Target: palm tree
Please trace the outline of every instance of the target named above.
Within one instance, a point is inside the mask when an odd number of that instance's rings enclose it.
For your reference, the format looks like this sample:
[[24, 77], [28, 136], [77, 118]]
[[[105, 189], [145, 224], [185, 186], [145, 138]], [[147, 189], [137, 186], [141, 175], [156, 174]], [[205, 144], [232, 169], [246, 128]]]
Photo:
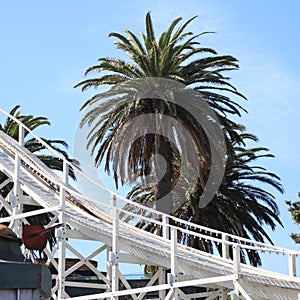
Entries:
[[[156, 40], [150, 13], [146, 17], [146, 32], [141, 34], [141, 40], [129, 30], [125, 31], [127, 36], [114, 32], [109, 35], [118, 39], [114, 42], [118, 48], [128, 54], [130, 59], [126, 60], [104, 57], [100, 58], [98, 64], [87, 69], [86, 73], [99, 72], [99, 77], [84, 80], [76, 85], [84, 91], [92, 87], [109, 86], [107, 91], [97, 93], [85, 102], [81, 109], [87, 109], [80, 125], [90, 125], [87, 147], [91, 148], [97, 167], [103, 162], [106, 173], [112, 172], [117, 188], [119, 183], [130, 182], [136, 184], [127, 197], [144, 204], [155, 203], [171, 191], [178, 179], [178, 172], [182, 155], [189, 156], [190, 149], [186, 149], [185, 140], [180, 141], [176, 138], [184, 136], [176, 127], [162, 125], [159, 120], [161, 116], [168, 116], [182, 124], [194, 141], [192, 149], [197, 153], [200, 162], [197, 184], [191, 187], [189, 181], [183, 182], [179, 195], [172, 194], [171, 202], [176, 204], [177, 199], [184, 198], [185, 203], [172, 212], [176, 216], [203, 225], [246, 237], [251, 236], [258, 241], [271, 240], [263, 228], [264, 223], [274, 228], [276, 222], [280, 223], [277, 207], [272, 194], [250, 183], [253, 181], [264, 182], [282, 191], [276, 175], [258, 167], [248, 165], [261, 156], [271, 156], [267, 153], [260, 154], [265, 148], [247, 149], [244, 144], [247, 139], [256, 140], [254, 136], [246, 134], [230, 117], [239, 116], [244, 109], [234, 99], [245, 98], [230, 82], [225, 73], [238, 69], [238, 62], [234, 57], [227, 55], [219, 56], [215, 50], [201, 46], [197, 39], [208, 32], [195, 35], [185, 29], [194, 19], [193, 17], [179, 27], [181, 18], [175, 19], [167, 30]], [[172, 97], [183, 95], [190, 90], [197, 91], [214, 112], [216, 116], [211, 122], [219, 122], [224, 132], [227, 149], [227, 162], [223, 181], [212, 202], [203, 209], [199, 209], [199, 202], [211, 169], [211, 150], [206, 132], [190, 112], [173, 102], [164, 101], [164, 97], [147, 96], [146, 90], [160, 90], [161, 94], [168, 93], [162, 83], [153, 79], [158, 77], [174, 81], [184, 85], [186, 89], [176, 90]], [[131, 121], [148, 114], [152, 114], [156, 128], [166, 127], [162, 132], [167, 134], [149, 133], [149, 122], [139, 123], [136, 127], [128, 125]], [[157, 182], [160, 165], [153, 158], [156, 153], [163, 156], [166, 164], [164, 176]], [[190, 245], [212, 252], [212, 245], [205, 244], [188, 236]], [[249, 259], [253, 265], [259, 264], [261, 259], [255, 254], [249, 254]], [[159, 230], [142, 223], [136, 225], [154, 232]], [[192, 170], [197, 167], [188, 160], [185, 168]], [[201, 102], [195, 101], [194, 108], [201, 106]], [[148, 84], [140, 85], [140, 79]], [[242, 205], [246, 205], [246, 209], [241, 211]], [[139, 185], [140, 181], [147, 185]], [[203, 113], [203, 119], [208, 117]]]
[[[99, 59], [99, 64], [87, 69], [86, 74], [96, 71], [105, 73], [97, 78], [88, 79], [79, 83], [74, 87], [81, 87], [83, 91], [92, 87], [96, 88], [102, 85], [107, 85], [112, 88], [108, 91], [98, 93], [90, 99], [85, 102], [81, 109], [88, 109], [80, 125], [87, 124], [91, 126], [88, 143], [95, 155], [95, 162], [98, 166], [104, 161], [106, 173], [112, 170], [116, 186], [125, 182], [135, 182], [137, 178], [145, 180], [151, 171], [159, 174], [160, 164], [153, 160], [154, 154], [160, 154], [165, 159], [166, 165], [164, 174], [155, 187], [155, 198], [159, 199], [167, 195], [172, 189], [176, 180], [173, 171], [175, 167], [174, 162], [179, 160], [179, 153], [177, 149], [181, 149], [185, 157], [185, 141], [178, 141], [177, 137], [184, 135], [172, 126], [164, 129], [159, 120], [159, 115], [169, 116], [181, 123], [187, 130], [194, 140], [194, 147], [200, 158], [210, 164], [211, 155], [207, 136], [197, 120], [188, 112], [179, 105], [172, 105], [158, 97], [139, 97], [140, 92], [148, 89], [154, 91], [159, 88], [163, 92], [163, 88], [158, 86], [157, 82], [147, 81], [148, 86], [138, 86], [139, 82], [133, 79], [165, 78], [173, 80], [199, 92], [205, 100], [215, 112], [218, 120], [223, 127], [227, 137], [239, 141], [239, 136], [233, 129], [234, 122], [229, 119], [227, 115], [240, 115], [242, 107], [230, 98], [229, 94], [244, 98], [233, 85], [229, 84], [229, 78], [223, 74], [229, 71], [238, 69], [237, 59], [229, 55], [219, 56], [214, 49], [202, 47], [196, 39], [207, 32], [196, 35], [184, 30], [195, 19], [192, 18], [179, 27], [181, 18], [175, 19], [167, 30], [156, 40], [150, 13], [146, 14], [146, 33], [141, 33], [142, 40], [129, 30], [125, 31], [129, 37], [114, 32], [109, 35], [118, 39], [115, 43], [118, 48], [126, 52], [131, 57], [129, 61], [118, 59], [103, 57]], [[150, 133], [141, 135], [140, 132], [149, 132], [148, 123], [141, 124], [142, 128], [129, 128], [127, 124], [139, 116], [143, 116], [148, 114], [154, 114], [155, 128], [161, 128], [165, 134]], [[198, 176], [203, 176], [199, 171]], [[175, 144], [170, 142], [176, 140]]]
[[[274, 195], [269, 192], [265, 189], [265, 185], [271, 187], [283, 194], [283, 189], [276, 174], [269, 172], [263, 167], [254, 163], [261, 158], [270, 158], [274, 157], [266, 147], [246, 148], [246, 142], [250, 140], [256, 142], [257, 138], [251, 134], [241, 132], [240, 136], [243, 141], [243, 145], [233, 141], [234, 155], [227, 163], [223, 181], [212, 201], [205, 208], [199, 208], [199, 203], [202, 192], [202, 188], [200, 184], [194, 189], [189, 191], [186, 202], [177, 209], [173, 214], [177, 218], [188, 221], [207, 227], [245, 238], [252, 238], [259, 242], [272, 241], [269, 235], [264, 229], [265, 224], [274, 230], [277, 223], [283, 226], [278, 216], [279, 212]], [[134, 202], [146, 204], [155, 201], [155, 197], [150, 186], [146, 187], [137, 184], [126, 196]], [[179, 236], [179, 240], [183, 241], [187, 244], [199, 249], [212, 253], [214, 249], [213, 244], [197, 237], [192, 235], [188, 236]], [[260, 255], [253, 250], [243, 254], [242, 259], [245, 263], [247, 255], [251, 264], [256, 266], [261, 264]], [[161, 235], [161, 228], [152, 224], [144, 222], [140, 222], [136, 226]], [[135, 206], [127, 205], [126, 210], [136, 210]], [[215, 247], [221, 253], [222, 249], [216, 243]], [[188, 190], [188, 186], [183, 186], [181, 190]], [[245, 129], [241, 126], [239, 126], [240, 131]], [[209, 170], [204, 171], [206, 177]], [[185, 226], [178, 222], [177, 226]], [[143, 211], [135, 211], [138, 214]]]
[[[34, 138], [27, 139], [29, 132], [25, 130], [24, 135], [24, 145], [29, 151], [33, 153], [44, 163], [51, 169], [61, 171], [63, 170], [63, 164], [62, 160], [44, 151], [46, 147]], [[46, 117], [35, 117], [32, 115], [22, 115], [20, 112], [20, 106], [16, 105], [11, 109], [10, 114], [24, 124], [29, 129], [32, 131], [44, 125], [50, 125], [50, 123]], [[5, 123], [0, 125], [0, 130], [18, 141], [19, 135], [19, 125], [14, 121], [8, 117]], [[65, 156], [70, 161], [76, 164], [77, 162], [69, 158], [65, 149], [68, 147], [67, 143], [61, 140], [53, 140], [42, 138], [42, 140], [58, 152]], [[28, 217], [27, 220], [31, 225], [47, 225], [53, 216], [49, 213], [47, 214], [43, 214], [36, 216]], [[0, 191], [1, 195], [4, 199], [13, 188], [13, 182], [8, 182]], [[38, 206], [28, 205], [24, 205], [24, 212], [32, 211], [40, 208]], [[4, 182], [9, 178], [2, 172], [0, 172], [0, 184]], [[49, 236], [50, 247], [54, 244], [55, 240], [54, 235], [50, 233]], [[0, 212], [0, 217], [4, 217], [9, 216], [3, 207]], [[74, 179], [76, 178], [74, 172], [71, 168], [69, 175]]]
[[[279, 212], [274, 195], [267, 190], [265, 186], [271, 187], [282, 194], [284, 191], [279, 181], [280, 179], [277, 175], [256, 164], [256, 160], [260, 158], [274, 157], [266, 147], [245, 148], [246, 144], [241, 145], [233, 141], [234, 153], [232, 159], [228, 160], [223, 181], [218, 190], [214, 198], [206, 207], [199, 209], [199, 201], [202, 191], [201, 185], [190, 194], [189, 202], [174, 213], [180, 218], [184, 218], [201, 225], [222, 231], [248, 239], [251, 238], [259, 242], [272, 241], [270, 237], [264, 228], [265, 224], [274, 230], [277, 224], [283, 225], [279, 218]], [[212, 245], [202, 240], [192, 237], [188, 237], [189, 243], [198, 248], [211, 252], [213, 251]], [[254, 251], [247, 252], [250, 263], [256, 266], [262, 264], [259, 255]], [[249, 140], [254, 141], [258, 141], [254, 135], [241, 132], [240, 136], [245, 143]]]

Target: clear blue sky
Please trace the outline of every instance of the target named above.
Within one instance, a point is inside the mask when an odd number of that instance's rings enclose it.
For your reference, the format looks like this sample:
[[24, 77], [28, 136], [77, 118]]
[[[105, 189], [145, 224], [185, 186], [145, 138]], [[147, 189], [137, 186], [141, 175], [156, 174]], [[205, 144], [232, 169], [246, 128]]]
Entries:
[[1, 3], [0, 16], [0, 38], [1, 94], [0, 107], [9, 111], [15, 104], [20, 104], [24, 113], [47, 116], [52, 123], [51, 127], [40, 131], [45, 137], [65, 139], [70, 145], [72, 154], [73, 137], [80, 117], [79, 108], [89, 95], [73, 89], [74, 84], [82, 80], [86, 68], [97, 63], [98, 58], [104, 56], [118, 57], [121, 53], [114, 48], [113, 39], [108, 38], [108, 32], [115, 31], [123, 33], [124, 28], [128, 28], [137, 33], [144, 29], [144, 15], [151, 10], [153, 20], [158, 32], [166, 28], [173, 19], [179, 16], [187, 19], [195, 15], [199, 16], [189, 28], [195, 33], [206, 31], [214, 31], [218, 34], [204, 37], [202, 41], [203, 45], [214, 48], [221, 54], [231, 54], [240, 60], [240, 70], [232, 75], [232, 82], [250, 100], [242, 105], [250, 112], [242, 116], [241, 123], [246, 125], [249, 132], [256, 134], [260, 140], [259, 145], [268, 147], [277, 158], [261, 162], [263, 165], [280, 176], [286, 192], [283, 196], [276, 193], [277, 199], [285, 229], [278, 228], [271, 236], [277, 245], [300, 250], [300, 246], [294, 244], [288, 235], [293, 231], [300, 230], [293, 224], [285, 203], [286, 199], [297, 200], [297, 194], [300, 189], [299, 179], [300, 169], [300, 142], [299, 138], [300, 120], [298, 113], [300, 108], [300, 61], [299, 18], [300, 4], [299, 0], [276, 1], [202, 0], [186, 1], [172, 0], [150, 1], [69, 1], [32, 1], [5, 1]]

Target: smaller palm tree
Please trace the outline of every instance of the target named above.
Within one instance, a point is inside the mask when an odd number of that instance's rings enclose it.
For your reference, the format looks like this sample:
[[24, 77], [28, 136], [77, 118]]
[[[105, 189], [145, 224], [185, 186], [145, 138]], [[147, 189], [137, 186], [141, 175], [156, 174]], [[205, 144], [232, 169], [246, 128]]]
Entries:
[[[274, 157], [265, 147], [247, 148], [245, 143], [250, 140], [256, 142], [257, 138], [251, 134], [241, 132], [240, 137], [244, 144], [242, 145], [233, 141], [234, 152], [227, 162], [225, 174], [221, 185], [211, 202], [204, 208], [199, 208], [199, 202], [203, 191], [202, 184], [199, 183], [196, 188], [189, 190], [187, 185], [182, 187], [182, 193], [177, 197], [185, 197], [187, 201], [172, 213], [177, 218], [184, 220], [217, 230], [248, 239], [253, 239], [259, 242], [272, 241], [270, 237], [264, 228], [265, 224], [274, 230], [277, 224], [282, 225], [279, 216], [279, 212], [274, 195], [265, 189], [265, 185], [270, 186], [281, 193], [283, 193], [283, 189], [279, 181], [280, 179], [276, 174], [269, 172], [263, 167], [255, 164], [257, 159]], [[151, 185], [147, 186], [137, 185], [128, 194], [128, 198], [136, 202], [148, 205], [155, 200]], [[196, 248], [212, 253], [215, 246], [221, 254], [221, 247], [199, 238], [192, 235], [179, 237], [180, 240]], [[242, 252], [242, 259], [245, 263], [247, 257], [252, 265], [256, 266], [261, 264], [260, 256], [255, 252], [250, 251], [246, 254]], [[161, 229], [147, 222], [141, 222], [135, 226], [161, 235]], [[127, 205], [126, 209], [132, 210], [136, 213], [143, 213], [143, 211], [131, 205]], [[210, 171], [208, 167], [202, 166], [203, 177], [206, 179]], [[235, 129], [244, 130], [242, 125]], [[178, 222], [177, 226], [184, 226]], [[150, 218], [154, 216], [150, 215], [146, 216]], [[185, 195], [184, 191], [188, 191]]]
[[[300, 224], [300, 201], [296, 201], [294, 202], [290, 201], [286, 201], [286, 203], [289, 207], [289, 209], [288, 209], [291, 214], [293, 220], [296, 224]], [[296, 243], [300, 243], [300, 234], [298, 233], [291, 233], [291, 237], [294, 241]], [[300, 193], [298, 193], [298, 197], [300, 197]]]
[[[46, 152], [45, 146], [39, 141], [34, 138], [27, 139], [29, 132], [25, 129], [24, 136], [24, 147], [34, 154], [46, 165], [51, 169], [61, 171], [63, 170], [63, 161], [59, 158]], [[35, 117], [32, 115], [22, 115], [20, 112], [20, 106], [16, 105], [11, 109], [10, 114], [25, 125], [28, 129], [32, 131], [44, 125], [51, 125], [48, 119], [44, 117]], [[75, 164], [79, 164], [76, 161], [69, 158], [66, 150], [68, 146], [66, 142], [62, 140], [53, 140], [42, 138], [43, 141], [65, 157], [69, 161]], [[19, 140], [19, 125], [14, 121], [8, 117], [3, 125], [0, 123], [0, 130], [4, 132], [16, 140]], [[49, 213], [36, 216], [27, 217], [27, 221], [32, 225], [45, 225], [49, 223], [53, 216]], [[8, 182], [0, 191], [1, 196], [5, 199], [13, 187], [13, 182]], [[30, 205], [23, 205], [24, 212], [32, 211], [40, 208], [41, 207]], [[9, 178], [2, 172], [0, 172], [0, 184], [7, 180]], [[55, 242], [55, 238], [53, 234], [49, 233], [49, 241], [51, 247]], [[0, 217], [5, 217], [9, 214], [3, 207], [0, 211]], [[74, 180], [75, 178], [74, 172], [70, 167], [69, 174]]]

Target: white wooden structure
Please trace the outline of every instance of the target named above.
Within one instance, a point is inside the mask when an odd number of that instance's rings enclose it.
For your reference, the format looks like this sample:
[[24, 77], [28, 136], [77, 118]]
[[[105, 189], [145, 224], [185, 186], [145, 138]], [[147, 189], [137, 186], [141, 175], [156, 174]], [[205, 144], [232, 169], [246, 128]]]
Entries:
[[[159, 299], [228, 299], [228, 294], [233, 299], [265, 299], [296, 300], [300, 291], [300, 279], [296, 273], [296, 260], [300, 252], [241, 238], [190, 223], [142, 206], [112, 193], [108, 202], [100, 200], [96, 203], [80, 193], [69, 183], [68, 176], [69, 163], [58, 153], [45, 144], [49, 151], [64, 160], [64, 171], [62, 176], [50, 170], [35, 156], [23, 147], [25, 128], [21, 123], [19, 127], [20, 138], [18, 142], [0, 131], [0, 171], [8, 175], [8, 180], [2, 183], [0, 189], [10, 182], [14, 182], [14, 190], [4, 199], [0, 198], [0, 207], [4, 207], [9, 213], [8, 217], [0, 218], [0, 223], [10, 222], [10, 226], [20, 237], [22, 230], [22, 224], [26, 223], [25, 217], [50, 212], [55, 216], [48, 225], [63, 224], [56, 231], [57, 242], [53, 250], [46, 248], [47, 262], [57, 268], [56, 283], [52, 290], [52, 299], [70, 298], [65, 287], [76, 286], [89, 288], [94, 287], [105, 289], [102, 293], [71, 298], [77, 300], [100, 299], [119, 299], [120, 296], [131, 295], [132, 299], [147, 299], [147, 292], [158, 291]], [[144, 288], [131, 288], [124, 276], [119, 270], [119, 262], [125, 261], [158, 266], [156, 273]], [[254, 251], [274, 254], [276, 260], [286, 258], [288, 273], [283, 274], [254, 267], [241, 263], [240, 256], [241, 251]], [[176, 236], [180, 233], [193, 235], [222, 245], [222, 256], [209, 254], [179, 243]], [[85, 264], [102, 280], [104, 284], [98, 284], [69, 281], [67, 276]], [[138, 221], [158, 224], [162, 230], [162, 236], [139, 229], [134, 226]], [[84, 255], [72, 240], [97, 241], [96, 246], [89, 255]], [[89, 262], [103, 251], [106, 251], [107, 267], [104, 274]], [[181, 289], [190, 286], [198, 286], [207, 287], [207, 291], [199, 294], [185, 294]], [[79, 259], [78, 263], [66, 270], [65, 260], [67, 251]], [[32, 212], [23, 213], [22, 205], [30, 201], [41, 207]], [[4, 111], [0, 110], [5, 116], [18, 121]], [[44, 143], [40, 138], [31, 132], [31, 136]], [[80, 170], [76, 170], [77, 176], [85, 176]], [[118, 289], [121, 281], [126, 289]], [[185, 224], [179, 227], [168, 224]], [[126, 209], [126, 204], [131, 206], [132, 210]], [[197, 228], [197, 233], [193, 232], [190, 228]], [[228, 256], [232, 250], [233, 260]], [[170, 271], [166, 280], [166, 270]]]

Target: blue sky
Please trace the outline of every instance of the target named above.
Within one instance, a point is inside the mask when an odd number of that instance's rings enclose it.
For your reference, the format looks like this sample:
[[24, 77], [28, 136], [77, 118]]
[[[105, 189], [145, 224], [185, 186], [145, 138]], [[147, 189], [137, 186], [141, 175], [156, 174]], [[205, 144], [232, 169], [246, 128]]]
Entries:
[[158, 32], [164, 30], [175, 17], [182, 16], [185, 20], [197, 14], [198, 18], [189, 27], [195, 33], [213, 30], [216, 34], [203, 37], [202, 45], [214, 48], [221, 54], [231, 54], [240, 60], [240, 70], [232, 74], [232, 82], [249, 100], [243, 104], [249, 113], [243, 115], [240, 122], [247, 126], [248, 131], [257, 135], [260, 140], [259, 145], [268, 147], [277, 158], [260, 162], [266, 167], [280, 176], [286, 192], [283, 196], [275, 193], [285, 228], [279, 228], [270, 234], [277, 245], [300, 250], [289, 237], [290, 232], [300, 230], [293, 223], [285, 205], [285, 199], [297, 200], [297, 194], [300, 189], [299, 179], [300, 167], [299, 135], [300, 121], [299, 115], [300, 101], [300, 61], [298, 57], [300, 50], [299, 32], [300, 24], [299, 14], [300, 2], [296, 0], [278, 1], [199, 0], [189, 1], [170, 0], [152, 1], [69, 1], [27, 1], [6, 1], [1, 3], [0, 18], [0, 38], [1, 94], [0, 107], [8, 111], [16, 104], [20, 104], [24, 113], [47, 116], [52, 123], [51, 127], [39, 131], [45, 137], [65, 139], [69, 144], [72, 152], [73, 137], [81, 115], [78, 109], [92, 92], [84, 93], [72, 87], [84, 78], [83, 74], [86, 68], [97, 63], [98, 58], [104, 56], [120, 57], [121, 53], [115, 49], [112, 38], [107, 37], [111, 30], [122, 33], [126, 27], [137, 33], [144, 29], [144, 15], [151, 10], [153, 20]]

